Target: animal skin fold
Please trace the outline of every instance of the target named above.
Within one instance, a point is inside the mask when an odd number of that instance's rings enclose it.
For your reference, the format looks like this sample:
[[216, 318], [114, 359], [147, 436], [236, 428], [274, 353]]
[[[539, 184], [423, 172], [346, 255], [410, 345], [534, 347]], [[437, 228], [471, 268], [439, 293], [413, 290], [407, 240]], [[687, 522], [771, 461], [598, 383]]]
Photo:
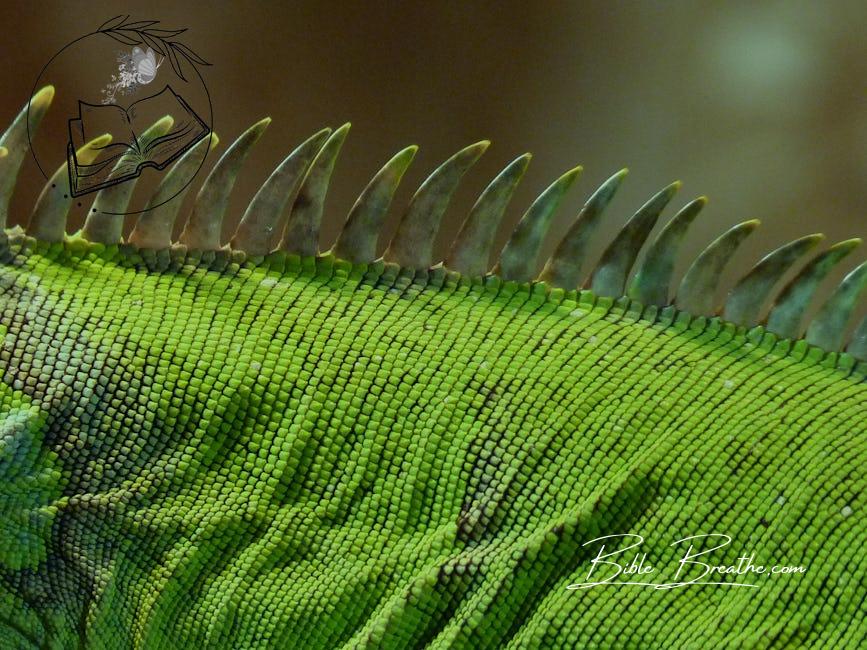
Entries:
[[[168, 207], [139, 215], [135, 225], [98, 212], [74, 235], [66, 225], [69, 205], [45, 189], [26, 228], [7, 227], [0, 239], [0, 648], [213, 648], [858, 648], [867, 646], [864, 605], [867, 323], [846, 329], [867, 281], [865, 265], [852, 270], [811, 319], [805, 318], [820, 279], [860, 242], [852, 239], [823, 249], [816, 235], [777, 250], [750, 269], [726, 302], [737, 323], [725, 319], [719, 274], [756, 222], [747, 220], [708, 244], [680, 283], [672, 271], [677, 250], [706, 199], [689, 200], [656, 238], [649, 236], [680, 183], [670, 184], [627, 219], [613, 243], [594, 250], [588, 244], [626, 173], [620, 171], [593, 195], [547, 261], [536, 258], [553, 237], [554, 213], [567, 189], [581, 186], [576, 167], [541, 192], [497, 255], [493, 241], [530, 156], [515, 157], [486, 189], [458, 232], [439, 232], [450, 197], [489, 143], [468, 146], [433, 171], [414, 196], [390, 242], [380, 236], [396, 191], [417, 149], [409, 146], [385, 163], [358, 199], [331, 251], [320, 252], [320, 222], [330, 218], [326, 188], [349, 126], [321, 130], [286, 157], [252, 200], [234, 235], [223, 239], [222, 224], [233, 183], [270, 120], [263, 119], [230, 143], [206, 179], [188, 216]], [[20, 116], [0, 140], [0, 208], [4, 217], [22, 160]], [[177, 186], [191, 162], [181, 157], [156, 190], [159, 199]], [[96, 198], [95, 206], [127, 204], [130, 193], [119, 186]], [[34, 97], [37, 124], [54, 94], [45, 88]], [[433, 236], [454, 244], [440, 263]], [[801, 269], [783, 289], [783, 270]]]

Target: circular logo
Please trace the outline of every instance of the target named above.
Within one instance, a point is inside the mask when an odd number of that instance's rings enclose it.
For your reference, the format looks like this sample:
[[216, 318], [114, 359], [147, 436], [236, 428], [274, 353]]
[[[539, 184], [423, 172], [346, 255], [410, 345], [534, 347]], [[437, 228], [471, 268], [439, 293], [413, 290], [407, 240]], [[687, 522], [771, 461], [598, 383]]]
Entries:
[[[60, 89], [54, 102], [68, 119], [68, 140], [63, 143], [33, 143], [31, 139], [28, 103], [28, 141], [36, 165], [47, 182], [51, 169], [50, 164], [61, 157], [66, 160], [71, 196], [80, 197], [127, 183], [126, 201], [95, 202], [92, 210], [112, 214], [137, 214], [154, 209], [181, 196], [201, 169], [210, 147], [213, 131], [213, 109], [210, 95], [199, 68], [211, 65], [178, 39], [187, 29], [165, 29], [155, 20], [130, 21], [129, 16], [117, 16], [94, 30], [71, 41], [49, 59], [34, 82], [32, 97], [38, 88], [50, 82]], [[132, 187], [143, 175], [156, 178], [159, 185], [147, 207], [134, 209], [128, 205]]]

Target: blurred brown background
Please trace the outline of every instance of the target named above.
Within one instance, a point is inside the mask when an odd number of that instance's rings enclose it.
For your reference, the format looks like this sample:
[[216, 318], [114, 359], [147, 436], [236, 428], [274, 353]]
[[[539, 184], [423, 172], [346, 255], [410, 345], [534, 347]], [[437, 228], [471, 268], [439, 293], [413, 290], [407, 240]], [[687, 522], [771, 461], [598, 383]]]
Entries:
[[[631, 172], [609, 211], [608, 231], [599, 237], [599, 253], [615, 231], [644, 200], [667, 183], [680, 178], [685, 185], [668, 214], [693, 197], [706, 193], [711, 201], [685, 244], [680, 269], [712, 238], [738, 221], [758, 217], [764, 224], [732, 262], [729, 281], [773, 247], [810, 232], [826, 232], [829, 243], [867, 233], [867, 4], [860, 0], [761, 2], [505, 2], [226, 3], [131, 2], [40, 2], [3, 5], [6, 37], [0, 41], [4, 67], [0, 122], [7, 123], [25, 102], [42, 65], [62, 46], [117, 14], [161, 21], [166, 28], [190, 28], [180, 39], [213, 64], [202, 71], [213, 98], [215, 131], [223, 138], [218, 152], [251, 123], [268, 114], [275, 119], [250, 158], [235, 191], [226, 237], [260, 182], [293, 146], [324, 125], [354, 124], [333, 176], [322, 246], [328, 248], [344, 216], [371, 175], [398, 149], [413, 142], [421, 147], [393, 207], [388, 234], [416, 186], [433, 167], [461, 147], [485, 137], [494, 141], [452, 202], [440, 248], [446, 245], [482, 188], [504, 164], [526, 150], [535, 156], [506, 217], [511, 225], [552, 179], [578, 162], [586, 169], [558, 215], [557, 230], [563, 232], [590, 191], [617, 169], [627, 165]], [[42, 180], [30, 160], [22, 171], [23, 190], [15, 197], [13, 222], [22, 222]], [[50, 115], [37, 138], [65, 142], [65, 116]], [[88, 74], [87, 66], [70, 61], [60, 72], [76, 80]], [[867, 258], [860, 249], [845, 266]], [[86, 207], [72, 218], [78, 227]]]

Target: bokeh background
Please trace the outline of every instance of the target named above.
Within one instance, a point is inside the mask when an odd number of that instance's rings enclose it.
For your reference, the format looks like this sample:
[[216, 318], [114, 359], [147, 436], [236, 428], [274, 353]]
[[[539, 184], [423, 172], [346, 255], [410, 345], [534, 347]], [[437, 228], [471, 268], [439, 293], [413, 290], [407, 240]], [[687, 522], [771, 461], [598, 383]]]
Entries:
[[[296, 144], [323, 126], [353, 125], [332, 180], [321, 247], [328, 247], [351, 205], [372, 174], [397, 150], [413, 142], [421, 147], [392, 209], [383, 248], [412, 192], [433, 167], [461, 147], [486, 137], [494, 142], [453, 199], [438, 246], [443, 251], [484, 185], [514, 156], [530, 150], [535, 156], [505, 219], [511, 226], [548, 182], [577, 163], [585, 169], [560, 211], [554, 230], [562, 234], [590, 192], [612, 173], [627, 165], [631, 172], [608, 213], [607, 229], [598, 238], [598, 254], [617, 229], [652, 193], [677, 178], [685, 184], [666, 215], [700, 194], [711, 199], [684, 246], [679, 270], [712, 238], [739, 221], [758, 217], [764, 223], [732, 261], [724, 279], [728, 284], [772, 248], [811, 232], [825, 232], [830, 243], [867, 233], [867, 4], [861, 0], [798, 1], [542, 2], [179, 2], [152, 0], [144, 2], [34, 2], [2, 5], [6, 35], [0, 42], [3, 66], [0, 120], [6, 124], [23, 105], [43, 64], [62, 46], [117, 14], [161, 21], [166, 28], [189, 28], [181, 40], [214, 65], [202, 71], [213, 98], [215, 131], [223, 138], [218, 151], [250, 124], [268, 114], [274, 121], [252, 154], [237, 186], [224, 231], [227, 238], [261, 181]], [[13, 223], [23, 223], [43, 179], [28, 160], [13, 205]], [[51, 113], [36, 137], [58, 144], [58, 164], [63, 158], [67, 116]], [[92, 65], [67, 58], [55, 84], [94, 83]], [[848, 270], [867, 256], [860, 248], [845, 264]], [[87, 205], [72, 216], [72, 226], [79, 226]], [[846, 269], [840, 269], [823, 288], [825, 293]], [[185, 200], [182, 215], [188, 212], [195, 190]]]

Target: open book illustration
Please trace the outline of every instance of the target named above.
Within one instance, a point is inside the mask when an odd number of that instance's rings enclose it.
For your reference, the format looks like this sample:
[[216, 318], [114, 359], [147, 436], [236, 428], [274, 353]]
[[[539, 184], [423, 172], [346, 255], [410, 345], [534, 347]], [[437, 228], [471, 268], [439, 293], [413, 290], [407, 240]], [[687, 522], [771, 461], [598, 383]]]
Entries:
[[[138, 100], [126, 108], [113, 104], [90, 104], [79, 100], [79, 116], [69, 120], [68, 167], [72, 196], [79, 196], [138, 177], [147, 165], [162, 170], [210, 133], [210, 129], [188, 104], [167, 85], [157, 94]], [[80, 164], [74, 152], [93, 138], [106, 133], [112, 136], [112, 142], [105, 146], [96, 161], [90, 164]], [[142, 137], [148, 128], [165, 115], [173, 116], [174, 123], [169, 133], [153, 138]]]

